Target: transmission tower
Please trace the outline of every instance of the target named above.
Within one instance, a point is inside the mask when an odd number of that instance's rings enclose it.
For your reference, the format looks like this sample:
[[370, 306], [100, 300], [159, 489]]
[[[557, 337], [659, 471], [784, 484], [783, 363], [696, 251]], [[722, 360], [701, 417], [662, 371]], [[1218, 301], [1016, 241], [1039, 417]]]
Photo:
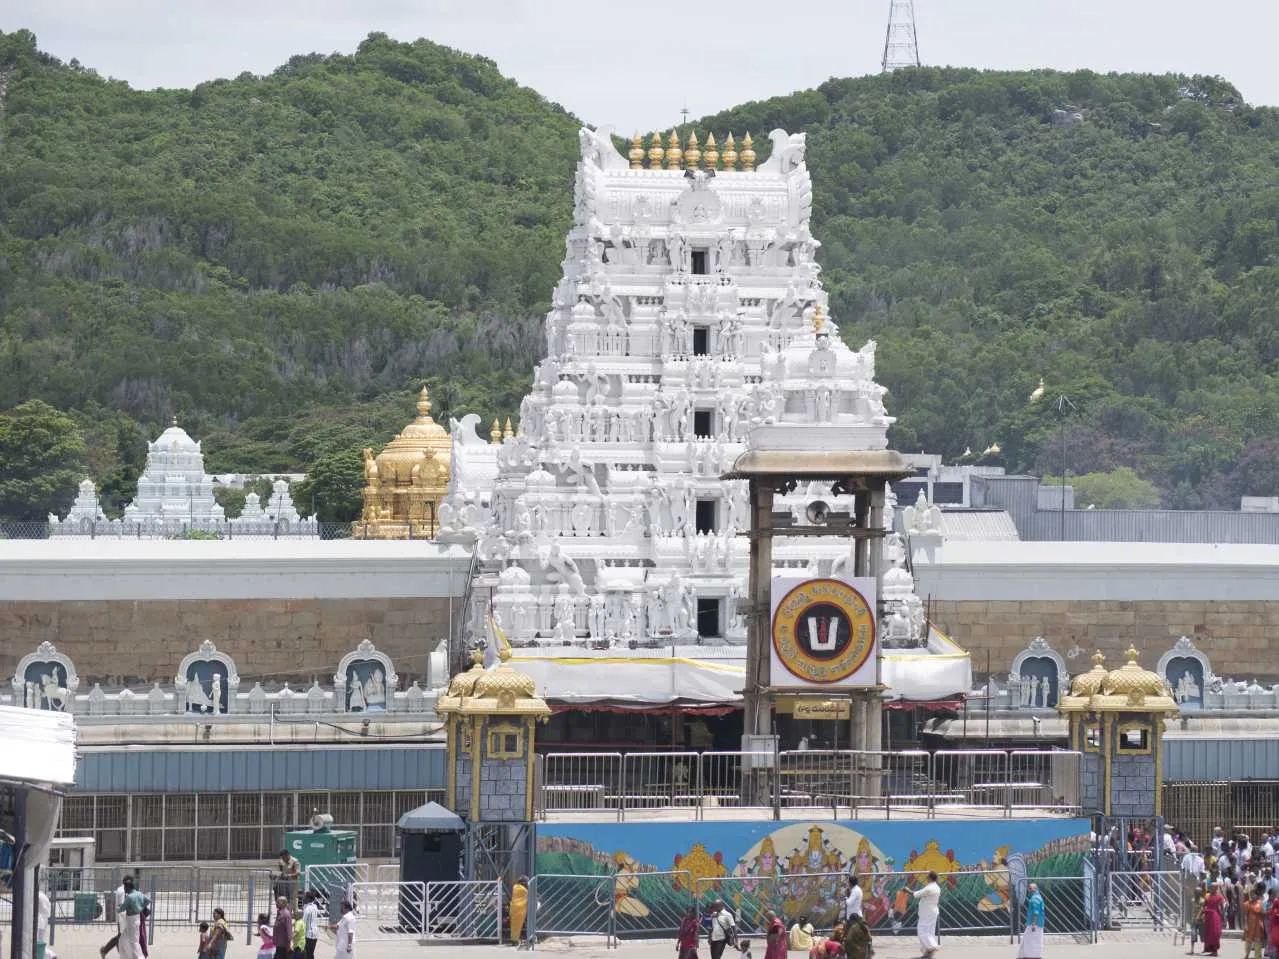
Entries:
[[882, 70], [886, 72], [905, 67], [917, 67], [921, 66], [915, 20], [913, 0], [890, 0], [890, 14], [886, 34], [882, 64]]

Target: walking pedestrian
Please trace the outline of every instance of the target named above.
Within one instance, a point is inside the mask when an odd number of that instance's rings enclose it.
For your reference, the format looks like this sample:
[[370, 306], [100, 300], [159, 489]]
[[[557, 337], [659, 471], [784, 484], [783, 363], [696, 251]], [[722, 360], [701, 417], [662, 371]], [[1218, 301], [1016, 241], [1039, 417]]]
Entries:
[[696, 907], [690, 905], [685, 911], [677, 936], [677, 959], [698, 959], [698, 947], [700, 939], [700, 925]]
[[350, 901], [342, 901], [341, 906], [341, 918], [337, 926], [335, 950], [335, 959], [354, 959], [355, 954], [354, 941], [356, 922], [356, 917]]
[[276, 952], [274, 937], [268, 914], [264, 913], [258, 915], [257, 921], [259, 940], [259, 948], [256, 959], [274, 959]]
[[1043, 959], [1044, 929], [1046, 922], [1045, 903], [1036, 883], [1031, 882], [1028, 887], [1028, 895], [1026, 905], [1026, 922], [1017, 956], [1021, 959]]
[[872, 935], [869, 927], [864, 918], [860, 915], [848, 921], [844, 932], [843, 947], [846, 959], [871, 959], [872, 949]]
[[844, 917], [845, 921], [862, 916], [864, 894], [859, 882], [859, 878], [855, 872], [850, 872], [849, 879], [849, 890], [845, 904]]
[[933, 956], [938, 950], [937, 927], [940, 910], [940, 898], [941, 892], [936, 871], [929, 871], [927, 883], [921, 889], [914, 891], [913, 896], [918, 903], [917, 933], [922, 956], [926, 959]]
[[200, 922], [198, 929], [199, 933], [197, 959], [211, 959], [210, 944], [211, 939], [209, 922]]
[[1220, 883], [1210, 883], [1208, 892], [1204, 900], [1203, 917], [1202, 921], [1204, 949], [1206, 955], [1216, 957], [1219, 951], [1224, 922], [1225, 901], [1218, 888]]
[[708, 937], [710, 948], [711, 959], [722, 959], [725, 948], [734, 936], [735, 921], [732, 913], [727, 909], [722, 901], [717, 899], [711, 903], [711, 926]]
[[1265, 927], [1263, 902], [1264, 886], [1259, 883], [1247, 891], [1243, 906], [1244, 916], [1244, 959], [1251, 959], [1255, 955], [1257, 959], [1263, 959], [1266, 932]]
[[116, 933], [99, 949], [100, 957], [105, 958], [107, 954], [113, 950], [118, 949], [122, 919], [118, 911], [118, 906], [124, 897], [125, 891], [122, 883], [115, 889], [114, 902], [116, 905], [116, 917], [117, 926]]
[[[305, 895], [302, 916], [302, 923], [304, 927], [305, 941], [304, 951], [305, 959], [314, 959], [316, 946], [320, 933], [320, 915], [316, 891], [308, 890]], [[421, 930], [425, 934], [426, 930]]]
[[210, 953], [211, 959], [225, 959], [226, 952], [231, 936], [223, 908], [217, 907], [212, 910], [213, 923], [210, 930]]
[[124, 894], [117, 907], [121, 920], [119, 940], [117, 946], [121, 959], [141, 959], [144, 955], [142, 948], [143, 922], [150, 909], [151, 904], [150, 899], [136, 889], [133, 877], [125, 877], [122, 884]]
[[279, 896], [276, 901], [276, 915], [272, 931], [272, 935], [275, 945], [275, 959], [291, 959], [293, 931], [293, 919], [289, 900], [283, 896]]
[[764, 959], [787, 959], [787, 946], [786, 931], [783, 923], [773, 910], [766, 910], [764, 914], [765, 918], [766, 944]]

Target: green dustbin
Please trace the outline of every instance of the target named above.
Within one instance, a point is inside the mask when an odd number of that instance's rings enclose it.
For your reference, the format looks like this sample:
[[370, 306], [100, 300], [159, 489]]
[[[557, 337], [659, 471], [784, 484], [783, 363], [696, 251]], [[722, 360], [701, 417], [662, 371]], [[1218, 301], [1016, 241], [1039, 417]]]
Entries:
[[74, 922], [93, 922], [98, 916], [100, 907], [96, 893], [90, 892], [77, 892], [74, 896]]
[[34, 959], [45, 959], [46, 944], [45, 942], [37, 941], [35, 945]]

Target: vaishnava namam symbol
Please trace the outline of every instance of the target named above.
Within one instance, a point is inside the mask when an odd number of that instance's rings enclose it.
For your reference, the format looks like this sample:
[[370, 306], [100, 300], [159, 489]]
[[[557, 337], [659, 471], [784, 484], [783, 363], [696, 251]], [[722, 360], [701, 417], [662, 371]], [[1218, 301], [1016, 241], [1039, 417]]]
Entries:
[[837, 646], [840, 621], [839, 617], [809, 617], [806, 622], [808, 628], [810, 649], [817, 652], [833, 652]]
[[773, 644], [776, 655], [788, 672], [807, 683], [830, 684], [847, 679], [863, 666], [873, 652], [874, 640], [874, 620], [870, 605], [860, 592], [847, 583], [831, 579], [818, 579], [801, 583], [790, 590], [778, 606], [773, 621]]

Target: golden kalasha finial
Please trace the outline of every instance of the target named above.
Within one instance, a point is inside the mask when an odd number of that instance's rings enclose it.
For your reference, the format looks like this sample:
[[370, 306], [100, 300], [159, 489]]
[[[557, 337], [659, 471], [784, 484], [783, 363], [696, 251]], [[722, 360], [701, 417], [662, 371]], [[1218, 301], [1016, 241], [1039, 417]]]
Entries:
[[651, 141], [651, 145], [648, 152], [649, 164], [649, 169], [660, 169], [664, 155], [660, 133], [654, 133]]
[[641, 134], [635, 133], [631, 141], [629, 153], [630, 166], [633, 170], [642, 168], [643, 162], [645, 155]]
[[709, 133], [707, 138], [705, 151], [703, 156], [707, 169], [716, 169], [720, 156], [716, 145], [716, 141], [713, 133]]
[[821, 334], [824, 326], [824, 316], [822, 304], [818, 302], [815, 307], [813, 317], [813, 330], [815, 335]]
[[742, 168], [745, 171], [753, 171], [755, 166], [756, 154], [753, 149], [751, 133], [747, 132], [742, 143], [743, 148], [741, 152]]
[[722, 157], [725, 170], [735, 170], [738, 158], [733, 134], [730, 132], [725, 139], [724, 150]]
[[677, 131], [673, 130], [670, 135], [666, 152], [666, 168], [669, 170], [676, 170], [680, 169], [681, 160], [682, 154]]
[[416, 406], [417, 410], [420, 417], [428, 417], [432, 409], [432, 405], [426, 384], [423, 383]]
[[686, 169], [697, 169], [699, 165], [702, 155], [697, 137], [695, 131], [690, 133], [684, 156], [685, 162]]
[[503, 439], [513, 438], [515, 434], [512, 425], [512, 419], [508, 416], [505, 421], [503, 433]]
[[500, 444], [502, 436], [499, 420], [495, 418], [492, 425], [490, 433], [491, 444], [496, 445]]

